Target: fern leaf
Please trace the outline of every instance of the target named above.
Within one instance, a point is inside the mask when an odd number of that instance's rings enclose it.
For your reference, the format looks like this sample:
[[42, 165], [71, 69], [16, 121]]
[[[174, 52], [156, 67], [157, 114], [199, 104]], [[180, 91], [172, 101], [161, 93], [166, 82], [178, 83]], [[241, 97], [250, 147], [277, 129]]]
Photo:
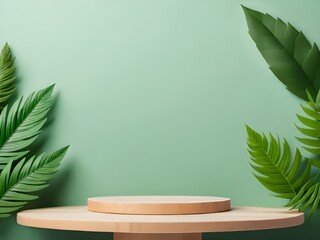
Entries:
[[310, 176], [311, 166], [309, 161], [301, 174], [299, 173], [302, 168], [302, 156], [297, 148], [293, 162], [291, 159], [290, 148], [285, 138], [281, 147], [280, 141], [270, 134], [270, 140], [269, 142], [265, 135], [261, 135], [246, 125], [248, 137], [247, 139], [248, 151], [251, 157], [252, 163], [249, 163], [255, 171], [254, 175], [263, 186], [275, 193], [275, 196], [282, 198], [291, 199], [295, 197], [297, 193], [304, 185], [308, 181]]
[[47, 181], [51, 179], [54, 174], [57, 170], [69, 147], [65, 147], [50, 154], [43, 154], [37, 157], [34, 156], [28, 160], [22, 159], [13, 169], [12, 165], [13, 161], [10, 161], [3, 170], [0, 175], [0, 218], [7, 217], [12, 213], [20, 209], [30, 201], [39, 197], [30, 194], [41, 189], [48, 187]]
[[305, 211], [306, 208], [311, 207], [309, 214], [308, 219], [313, 215], [318, 207], [320, 199], [320, 183], [315, 181], [319, 176], [319, 172], [315, 177], [311, 178], [300, 190], [296, 196], [287, 204], [288, 207], [295, 208], [299, 208], [301, 212], [302, 211]]
[[303, 127], [296, 126], [300, 133], [304, 134], [304, 137], [297, 137], [298, 141], [299, 141], [303, 144], [303, 148], [310, 153], [315, 155], [314, 159], [311, 162], [313, 166], [320, 167], [320, 90], [315, 99], [315, 101], [307, 91], [308, 100], [305, 104], [300, 106], [305, 114], [304, 116], [297, 114], [298, 119], [303, 126]]
[[16, 78], [14, 75], [15, 75], [15, 71], [14, 60], [11, 55], [10, 46], [6, 43], [2, 49], [0, 56], [0, 110], [2, 110], [5, 106], [15, 90], [14, 82]]
[[268, 64], [270, 69], [279, 80], [286, 85], [287, 89], [297, 96], [307, 101], [307, 96], [305, 90], [307, 89], [314, 98], [320, 87], [320, 52], [318, 47], [315, 43], [311, 45], [302, 32], [297, 31], [290, 23], [284, 23], [280, 18], [275, 19], [271, 15], [262, 13], [242, 6], [245, 14], [250, 35], [262, 55]]
[[9, 110], [7, 106], [3, 109], [0, 115], [0, 171], [11, 161], [14, 161], [21, 158], [29, 152], [25, 148], [31, 144], [38, 136], [46, 120], [46, 115], [52, 104], [52, 92], [54, 87], [53, 85], [36, 93], [31, 94], [23, 104], [22, 102], [22, 98], [18, 99]]

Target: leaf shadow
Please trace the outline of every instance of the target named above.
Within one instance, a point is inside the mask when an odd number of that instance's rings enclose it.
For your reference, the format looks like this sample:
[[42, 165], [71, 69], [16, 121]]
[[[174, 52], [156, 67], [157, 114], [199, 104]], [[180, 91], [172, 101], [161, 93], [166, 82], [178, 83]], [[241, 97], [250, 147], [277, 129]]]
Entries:
[[21, 210], [28, 209], [40, 208], [49, 207], [54, 207], [59, 206], [63, 204], [63, 194], [66, 190], [67, 188], [67, 184], [65, 183], [69, 182], [72, 177], [73, 172], [72, 169], [72, 164], [63, 167], [63, 169], [59, 170], [59, 174], [56, 174], [53, 179], [49, 181], [50, 186], [36, 193], [39, 197], [39, 198], [34, 201], [30, 202], [24, 209]]
[[[36, 208], [51, 207], [61, 205], [63, 193], [66, 189], [66, 184], [72, 176], [72, 166], [70, 164], [66, 167], [50, 181], [50, 186], [47, 188], [35, 193], [37, 195], [40, 197], [36, 200], [31, 202], [21, 209], [19, 211]], [[2, 219], [0, 223], [1, 235], [1, 239], [9, 239], [11, 232], [17, 228], [17, 224], [15, 218], [16, 218], [15, 214], [9, 218]]]
[[[63, 170], [62, 176], [58, 176], [58, 178], [53, 182], [52, 186], [46, 189], [41, 192], [39, 200], [32, 203], [28, 206], [31, 208], [58, 206], [64, 205], [63, 200], [63, 194], [66, 189], [66, 182], [70, 182], [69, 180], [75, 172], [71, 170], [73, 170], [73, 164], [69, 164], [66, 168], [65, 166]], [[112, 233], [95, 232], [73, 231], [68, 231], [45, 229], [36, 229], [37, 233], [41, 238], [49, 240], [64, 239], [70, 239], [85, 240], [89, 239], [102, 240], [112, 240], [113, 238]], [[74, 163], [76, 162], [71, 160], [70, 162]]]

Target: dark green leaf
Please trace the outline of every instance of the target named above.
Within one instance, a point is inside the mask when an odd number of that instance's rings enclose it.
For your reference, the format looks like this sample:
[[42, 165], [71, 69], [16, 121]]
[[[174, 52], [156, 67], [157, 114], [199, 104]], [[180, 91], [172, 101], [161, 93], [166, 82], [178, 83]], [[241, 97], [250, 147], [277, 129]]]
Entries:
[[320, 87], [320, 53], [317, 45], [315, 44], [311, 45], [305, 37], [302, 32], [297, 31], [290, 23], [286, 24], [279, 18], [276, 19], [269, 15], [242, 6], [245, 14], [250, 35], [262, 55], [270, 67], [270, 69], [280, 81], [284, 83], [289, 91], [301, 98], [307, 100], [308, 98], [306, 92], [306, 88], [314, 98]]

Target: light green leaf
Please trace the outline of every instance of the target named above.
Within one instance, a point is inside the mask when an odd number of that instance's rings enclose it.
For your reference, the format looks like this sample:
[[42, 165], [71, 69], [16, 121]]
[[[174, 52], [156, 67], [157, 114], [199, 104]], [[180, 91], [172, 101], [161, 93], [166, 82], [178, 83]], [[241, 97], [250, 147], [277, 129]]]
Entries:
[[28, 153], [27, 147], [36, 139], [41, 131], [41, 129], [46, 121], [46, 115], [52, 104], [52, 93], [54, 85], [51, 86], [36, 93], [31, 94], [23, 104], [21, 98], [14, 103], [11, 108], [5, 107], [0, 115], [0, 170], [4, 168], [7, 163], [21, 158]]
[[[249, 163], [255, 171], [254, 175], [262, 185], [263, 185], [268, 189], [276, 194], [275, 196], [282, 198], [291, 199], [295, 197], [299, 191], [309, 179], [311, 168], [309, 160], [304, 168], [302, 162], [302, 157], [299, 150], [297, 149], [293, 160], [291, 160], [290, 148], [285, 138], [281, 147], [279, 139], [270, 134], [269, 141], [263, 134], [261, 135], [246, 125], [248, 137], [247, 140], [248, 151], [251, 157], [252, 163]], [[301, 174], [301, 170], [303, 170]]]
[[44, 154], [37, 157], [33, 157], [28, 160], [24, 160], [20, 162], [12, 169], [12, 161], [9, 162], [3, 170], [0, 175], [0, 218], [8, 217], [12, 213], [23, 207], [25, 205], [30, 201], [39, 197], [30, 194], [41, 189], [48, 187], [47, 181], [52, 178], [53, 174], [56, 172], [68, 149], [68, 146], [61, 149], [49, 154]]
[[298, 119], [303, 126], [303, 127], [296, 126], [300, 133], [304, 135], [304, 137], [297, 137], [298, 141], [299, 141], [303, 144], [303, 148], [314, 155], [313, 159], [311, 160], [311, 164], [316, 167], [320, 167], [320, 104], [320, 97], [319, 92], [315, 100], [308, 93], [308, 99], [301, 107], [306, 116], [304, 116], [297, 114]]

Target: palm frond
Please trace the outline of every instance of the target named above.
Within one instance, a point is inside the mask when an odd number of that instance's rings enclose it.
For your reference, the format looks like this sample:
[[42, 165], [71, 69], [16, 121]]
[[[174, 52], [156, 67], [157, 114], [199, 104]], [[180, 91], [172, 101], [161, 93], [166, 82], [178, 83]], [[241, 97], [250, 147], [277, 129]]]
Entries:
[[15, 75], [15, 71], [14, 60], [11, 55], [11, 51], [9, 45], [6, 43], [2, 49], [0, 56], [0, 110], [2, 110], [5, 106], [15, 90], [14, 82], [16, 78]]
[[7, 106], [3, 109], [0, 115], [0, 171], [11, 161], [14, 161], [21, 158], [29, 152], [25, 148], [31, 144], [38, 136], [46, 120], [46, 115], [52, 104], [52, 93], [54, 85], [51, 86], [29, 96], [23, 104], [22, 102], [22, 98], [18, 99], [9, 110]]
[[[271, 191], [274, 192], [277, 197], [288, 199], [294, 198], [298, 192], [309, 179], [310, 175], [311, 167], [310, 161], [303, 168], [302, 157], [298, 149], [297, 148], [293, 162], [291, 158], [290, 148], [285, 138], [281, 147], [281, 142], [270, 133], [270, 143], [264, 134], [261, 135], [246, 125], [248, 137], [247, 140], [248, 151], [251, 157], [252, 163], [250, 163], [251, 166], [255, 171], [254, 175], [261, 184]], [[302, 174], [299, 173], [303, 169]]]
[[300, 122], [304, 127], [300, 127], [296, 125], [297, 129], [305, 136], [296, 138], [303, 144], [303, 148], [316, 156], [311, 160], [311, 164], [317, 167], [320, 167], [320, 91], [319, 91], [315, 100], [314, 100], [309, 92], [307, 92], [308, 99], [303, 106], [302, 104], [301, 107], [305, 115], [304, 116], [297, 114], [297, 118], [298, 118]]
[[249, 33], [256, 45], [258, 49], [270, 67], [270, 69], [279, 80], [286, 85], [287, 89], [300, 98], [307, 100], [306, 88], [314, 98], [320, 87], [320, 52], [318, 47], [315, 43], [311, 45], [302, 32], [297, 31], [290, 23], [284, 23], [280, 18], [275, 19], [271, 15], [262, 13], [245, 7], [243, 7], [249, 29]]
[[30, 194], [32, 193], [45, 188], [48, 186], [47, 181], [51, 179], [57, 170], [69, 147], [65, 147], [50, 154], [43, 154], [37, 157], [33, 156], [29, 160], [23, 159], [13, 168], [12, 163], [14, 161], [10, 161], [3, 170], [0, 175], [0, 218], [8, 217], [12, 213], [26, 205], [29, 202], [39, 197]]

